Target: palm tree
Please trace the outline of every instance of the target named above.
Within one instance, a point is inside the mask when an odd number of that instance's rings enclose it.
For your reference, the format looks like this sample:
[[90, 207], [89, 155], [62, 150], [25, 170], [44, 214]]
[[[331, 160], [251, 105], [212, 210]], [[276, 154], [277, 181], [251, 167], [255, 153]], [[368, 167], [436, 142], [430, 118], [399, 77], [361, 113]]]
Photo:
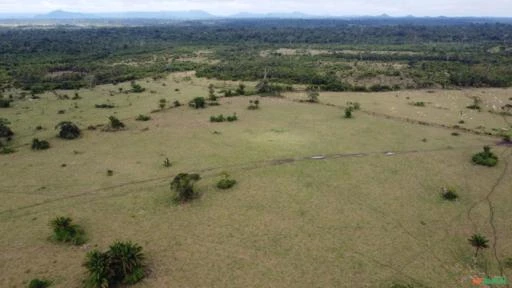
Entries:
[[474, 257], [476, 258], [478, 256], [478, 252], [482, 249], [488, 248], [489, 246], [488, 244], [489, 240], [484, 236], [480, 234], [475, 234], [470, 238], [468, 239], [469, 243], [476, 249]]

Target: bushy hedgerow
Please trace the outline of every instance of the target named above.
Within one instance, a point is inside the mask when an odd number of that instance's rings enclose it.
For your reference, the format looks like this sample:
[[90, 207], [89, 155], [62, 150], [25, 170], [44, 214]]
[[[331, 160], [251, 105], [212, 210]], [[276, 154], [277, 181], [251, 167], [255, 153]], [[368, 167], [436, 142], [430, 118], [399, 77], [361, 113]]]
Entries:
[[491, 152], [491, 148], [488, 146], [484, 146], [484, 151], [476, 154], [472, 157], [472, 162], [478, 165], [486, 166], [491, 167], [496, 166], [498, 161], [498, 157], [495, 154]]
[[116, 286], [121, 284], [125, 285], [129, 285], [137, 283], [145, 277], [144, 264], [145, 257], [142, 251], [142, 247], [135, 243], [129, 242], [114, 242], [105, 253], [98, 250], [93, 250], [86, 255], [86, 259], [83, 265], [87, 269], [89, 274], [86, 280], [86, 287], [93, 288], [100, 288]]

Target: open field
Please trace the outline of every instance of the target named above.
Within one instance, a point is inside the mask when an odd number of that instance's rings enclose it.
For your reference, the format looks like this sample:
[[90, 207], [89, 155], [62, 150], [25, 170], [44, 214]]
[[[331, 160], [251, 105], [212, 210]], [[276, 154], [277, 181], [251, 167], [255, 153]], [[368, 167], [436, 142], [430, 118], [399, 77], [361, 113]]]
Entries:
[[[143, 245], [149, 267], [149, 276], [135, 287], [390, 287], [398, 282], [414, 287], [471, 287], [471, 276], [504, 274], [512, 280], [512, 269], [503, 267], [505, 259], [512, 257], [511, 226], [512, 151], [510, 146], [497, 145], [501, 140], [495, 135], [510, 128], [509, 119], [487, 111], [510, 101], [512, 89], [421, 90], [380, 93], [320, 93], [319, 104], [298, 103], [307, 96], [302, 92], [285, 93], [283, 97], [244, 96], [219, 99], [221, 105], [195, 110], [186, 105], [153, 113], [161, 98], [185, 104], [194, 97], [208, 95], [208, 84], [213, 83], [217, 90], [236, 87], [238, 82], [199, 79], [189, 72], [172, 74], [164, 78], [137, 81], [147, 90], [142, 93], [119, 93], [129, 89], [130, 83], [97, 86], [93, 89], [80, 89], [78, 100], [59, 100], [57, 95], [74, 97], [74, 91], [59, 90], [42, 94], [40, 100], [16, 100], [11, 108], [1, 109], [1, 117], [9, 120], [16, 135], [12, 142], [18, 152], [0, 156], [0, 287], [25, 287], [30, 279], [38, 277], [53, 279], [55, 287], [81, 287], [86, 269], [81, 266], [87, 251], [96, 248], [104, 249], [115, 240], [131, 240]], [[59, 245], [50, 241], [49, 221], [58, 215], [68, 215], [85, 228], [88, 241], [82, 246]], [[189, 204], [172, 204], [169, 183], [179, 172], [198, 172], [203, 178], [197, 185], [202, 197]], [[491, 145], [501, 161], [493, 168], [474, 166], [469, 159], [485, 145]], [[54, 126], [64, 120], [74, 121], [84, 130], [81, 139], [67, 141], [57, 138]], [[474, 233], [481, 233], [490, 239], [490, 248], [482, 251], [475, 265], [472, 258], [474, 251], [467, 240]], [[85, 129], [91, 125], [106, 124], [111, 114], [123, 120], [128, 129], [117, 132]], [[213, 187], [224, 170], [239, 182], [232, 190], [223, 191]], [[51, 148], [45, 151], [32, 152], [29, 145], [34, 137], [50, 140]], [[209, 123], [209, 116], [236, 113], [240, 120], [232, 123]], [[443, 201], [440, 196], [441, 188], [455, 187], [461, 198], [455, 202]], [[361, 111], [354, 111], [354, 119], [343, 119], [343, 108], [349, 101], [361, 103]], [[481, 113], [466, 108], [471, 103], [470, 96], [479, 96], [483, 101]], [[260, 110], [248, 111], [249, 100], [260, 99]], [[151, 115], [149, 122], [134, 121], [138, 114]], [[96, 109], [94, 104], [113, 103], [113, 109]], [[165, 169], [161, 163], [167, 156], [174, 166]], [[425, 101], [426, 107], [411, 106], [415, 101]], [[468, 127], [468, 131], [457, 129], [453, 125]], [[109, 169], [114, 171], [114, 176], [106, 176]], [[246, 82], [249, 89], [256, 83]]]

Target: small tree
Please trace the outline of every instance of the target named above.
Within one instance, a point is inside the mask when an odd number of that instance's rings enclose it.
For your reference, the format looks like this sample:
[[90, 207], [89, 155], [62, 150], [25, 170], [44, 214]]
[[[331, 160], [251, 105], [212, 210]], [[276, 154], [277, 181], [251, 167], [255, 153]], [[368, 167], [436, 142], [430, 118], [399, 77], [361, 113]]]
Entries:
[[442, 191], [441, 195], [443, 199], [450, 201], [455, 201], [458, 197], [458, 196], [455, 189], [453, 188], [443, 188]]
[[259, 108], [259, 102], [260, 104], [259, 100], [250, 100], [249, 103], [250, 103], [248, 107], [246, 108], [249, 110], [258, 110]]
[[81, 134], [81, 132], [77, 125], [69, 121], [63, 121], [58, 124], [55, 128], [56, 129], [60, 129], [59, 134], [58, 136], [63, 139], [71, 140], [74, 139], [78, 138]]
[[76, 225], [77, 224], [72, 224], [72, 219], [68, 217], [57, 217], [50, 222], [50, 226], [52, 227], [54, 233], [53, 238], [56, 241], [66, 243], [71, 243], [75, 245], [82, 245], [85, 241], [84, 233], [80, 226]]
[[175, 177], [171, 183], [170, 187], [176, 194], [174, 198], [175, 202], [181, 202], [181, 203], [190, 201], [197, 197], [197, 193], [194, 190], [194, 184], [200, 180], [200, 175], [196, 174], [180, 173]]
[[169, 159], [167, 156], [163, 163], [163, 166], [167, 168], [172, 166], [172, 164]]
[[475, 253], [474, 255], [475, 259], [478, 255], [478, 252], [481, 250], [489, 247], [488, 243], [488, 239], [484, 236], [480, 234], [475, 234], [470, 238], [469, 237], [468, 241], [475, 249]]

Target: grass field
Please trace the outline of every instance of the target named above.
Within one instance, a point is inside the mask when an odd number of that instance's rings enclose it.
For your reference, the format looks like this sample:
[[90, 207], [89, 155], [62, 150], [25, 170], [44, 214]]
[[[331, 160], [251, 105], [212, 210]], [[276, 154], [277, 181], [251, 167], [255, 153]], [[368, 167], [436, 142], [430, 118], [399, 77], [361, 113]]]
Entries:
[[[512, 277], [512, 271], [504, 266], [505, 259], [512, 257], [511, 196], [511, 146], [495, 146], [501, 138], [472, 132], [481, 130], [495, 134], [510, 128], [506, 118], [487, 111], [510, 101], [511, 89], [408, 91], [381, 93], [320, 93], [320, 104], [298, 103], [307, 96], [300, 92], [285, 94], [283, 98], [247, 97], [220, 98], [221, 105], [198, 110], [183, 106], [152, 113], [161, 98], [186, 104], [191, 98], [208, 95], [207, 86], [212, 82], [217, 88], [236, 87], [239, 83], [199, 79], [188, 73], [176, 73], [164, 79], [138, 81], [147, 91], [139, 94], [119, 93], [119, 88], [129, 89], [129, 83], [102, 86], [78, 92], [82, 100], [59, 100], [50, 92], [38, 100], [14, 101], [13, 108], [1, 109], [1, 116], [12, 123], [16, 153], [0, 156], [0, 287], [25, 287], [32, 277], [54, 279], [54, 287], [81, 287], [86, 272], [82, 265], [86, 252], [94, 248], [104, 249], [115, 240], [131, 240], [143, 245], [148, 264], [149, 277], [134, 287], [389, 287], [399, 283], [422, 287], [472, 287], [470, 277], [480, 275]], [[60, 215], [68, 215], [85, 228], [88, 240], [85, 245], [76, 247], [56, 244], [50, 241], [49, 220]], [[179, 172], [198, 172], [203, 178], [197, 185], [201, 198], [189, 204], [172, 204], [169, 183]], [[495, 168], [474, 166], [469, 159], [485, 145], [491, 145], [501, 159]], [[76, 122], [84, 130], [81, 138], [69, 141], [56, 138], [55, 124], [65, 120]], [[477, 263], [473, 262], [474, 249], [466, 241], [474, 233], [486, 234], [491, 246], [480, 254]], [[127, 130], [116, 132], [86, 129], [88, 125], [106, 124], [111, 114], [125, 121]], [[239, 182], [233, 189], [225, 191], [214, 188], [224, 170]], [[460, 198], [457, 202], [444, 202], [440, 196], [441, 189], [448, 186], [456, 188]], [[232, 123], [209, 123], [209, 116], [236, 113], [240, 120]], [[343, 119], [343, 107], [349, 101], [361, 103], [362, 111], [355, 111], [353, 119]], [[45, 151], [32, 152], [29, 145], [34, 137], [48, 140], [52, 147]], [[472, 102], [468, 96], [481, 96], [484, 108], [481, 113], [464, 108]], [[249, 100], [260, 99], [260, 110], [248, 111]], [[96, 109], [94, 104], [113, 103], [114, 109]], [[134, 121], [138, 114], [151, 115], [149, 122]], [[174, 166], [166, 168], [161, 165], [167, 156]], [[60, 95], [74, 96], [74, 91], [56, 91]], [[426, 107], [411, 106], [415, 101], [425, 101]], [[472, 130], [465, 132], [450, 126], [460, 125]], [[114, 171], [114, 176], [106, 176], [109, 169]], [[38, 124], [45, 128], [36, 132]]]

